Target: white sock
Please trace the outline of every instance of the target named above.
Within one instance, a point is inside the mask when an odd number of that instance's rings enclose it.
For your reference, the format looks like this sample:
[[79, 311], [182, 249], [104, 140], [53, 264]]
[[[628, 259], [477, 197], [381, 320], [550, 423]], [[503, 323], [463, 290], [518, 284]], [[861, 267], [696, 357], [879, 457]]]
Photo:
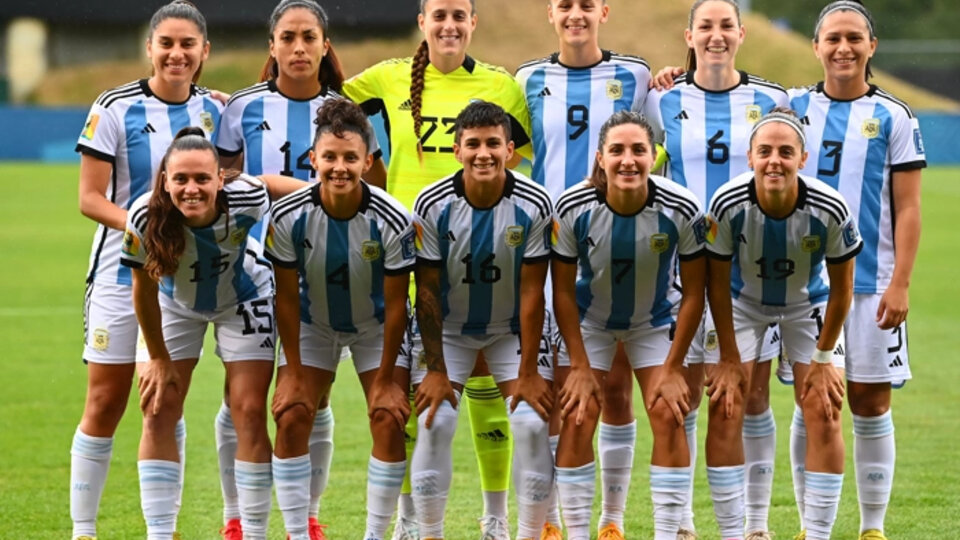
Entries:
[[566, 527], [568, 540], [590, 540], [590, 521], [595, 489], [596, 463], [592, 461], [590, 463], [577, 467], [556, 467], [556, 479], [563, 516], [563, 520]]
[[843, 474], [821, 473], [808, 471], [804, 473], [805, 479], [805, 485], [804, 502], [805, 506], [804, 525], [807, 540], [830, 540], [831, 532], [837, 513], [843, 482]]
[[267, 531], [271, 503], [272, 481], [272, 463], [254, 463], [235, 460], [235, 474], [244, 540], [265, 540]]
[[650, 486], [653, 505], [655, 540], [675, 540], [680, 527], [684, 504], [688, 497], [689, 489], [689, 484], [691, 480], [690, 467], [665, 467], [650, 465]]
[[483, 507], [483, 516], [494, 516], [500, 518], [506, 519], [508, 512], [508, 491], [482, 491]]
[[769, 531], [768, 520], [774, 472], [774, 461], [776, 453], [776, 426], [772, 410], [768, 407], [763, 413], [756, 415], [744, 415], [743, 437], [746, 477], [747, 481], [745, 490], [746, 532]]
[[805, 511], [804, 506], [804, 480], [806, 449], [806, 432], [802, 409], [796, 404], [791, 425], [790, 442], [790, 455], [792, 475], [794, 487], [795, 499], [800, 519], [801, 529], [804, 522], [804, 515]]
[[147, 540], [170, 540], [175, 532], [177, 513], [176, 502], [180, 487], [179, 485], [180, 465], [176, 462], [161, 460], [138, 460], [138, 467], [142, 513], [146, 523], [147, 533]]
[[364, 540], [382, 540], [389, 526], [395, 504], [403, 483], [406, 466], [406, 461], [394, 462], [385, 462], [370, 456], [368, 463], [367, 490], [367, 511], [366, 530], [363, 536]]
[[179, 489], [176, 500], [177, 515], [179, 515], [179, 511], [181, 507], [183, 490], [185, 477], [186, 447], [186, 443], [187, 433], [185, 420], [182, 416], [178, 421], [175, 427], [175, 438], [178, 450], [180, 470], [179, 477]]
[[299, 535], [306, 535], [308, 531], [308, 507], [310, 503], [309, 488], [311, 477], [311, 465], [309, 453], [297, 457], [281, 459], [275, 455], [272, 458], [272, 470], [273, 478], [276, 488], [276, 495], [278, 506], [281, 511], [286, 531], [291, 537], [295, 538]]
[[234, 466], [237, 444], [237, 436], [229, 408], [226, 404], [222, 403], [215, 420], [215, 438], [217, 447], [220, 479], [223, 501], [223, 517], [224, 523], [240, 517], [234, 473]]
[[418, 419], [418, 436], [411, 462], [410, 476], [413, 496], [421, 538], [443, 538], [444, 513], [452, 477], [452, 442], [457, 423], [458, 410], [454, 409], [448, 401], [444, 401], [437, 409], [430, 429], [425, 428], [426, 414], [421, 414]]
[[[548, 511], [546, 519], [547, 522], [559, 528], [561, 525], [559, 499], [555, 477], [548, 498]], [[560, 435], [551, 435], [549, 438], [552, 460], [555, 465], [556, 451]]]
[[[548, 423], [525, 401], [520, 401], [509, 417], [510, 426], [514, 441], [513, 455], [517, 466], [512, 470], [518, 508], [517, 529], [517, 538], [528, 538], [539, 537], [546, 519], [549, 495], [554, 481], [554, 469], [550, 451]], [[506, 403], [508, 411], [513, 397], [508, 397]]]
[[854, 461], [861, 520], [860, 531], [875, 529], [883, 532], [885, 514], [889, 501], [893, 482], [896, 453], [892, 414], [889, 410], [883, 415], [872, 417], [853, 416], [854, 446]]
[[694, 409], [686, 415], [684, 420], [687, 444], [690, 457], [690, 478], [688, 490], [682, 511], [680, 528], [693, 532], [695, 529], [693, 518], [693, 494], [698, 446], [697, 437], [697, 430], [698, 410]]
[[113, 437], [92, 437], [85, 434], [78, 427], [74, 436], [71, 449], [70, 512], [73, 523], [73, 536], [96, 536], [96, 521], [99, 505], [109, 468], [113, 444]]
[[626, 425], [612, 425], [601, 422], [599, 428], [598, 451], [601, 471], [602, 509], [598, 525], [598, 530], [610, 523], [615, 523], [620, 530], [624, 531], [623, 520], [631, 477], [636, 439], [636, 420]]
[[332, 410], [329, 406], [317, 411], [309, 438], [309, 451], [312, 469], [311, 474], [309, 516], [316, 518], [319, 513], [319, 504], [320, 498], [326, 487], [329, 477], [329, 470], [333, 453], [333, 441], [334, 419]]
[[417, 521], [416, 512], [411, 493], [401, 493], [398, 499], [398, 515], [409, 521], [415, 522]]
[[726, 539], [742, 539], [744, 535], [744, 508], [743, 504], [744, 482], [744, 466], [740, 465], [735, 466], [713, 467], [707, 467], [707, 474], [714, 508], [721, 538]]

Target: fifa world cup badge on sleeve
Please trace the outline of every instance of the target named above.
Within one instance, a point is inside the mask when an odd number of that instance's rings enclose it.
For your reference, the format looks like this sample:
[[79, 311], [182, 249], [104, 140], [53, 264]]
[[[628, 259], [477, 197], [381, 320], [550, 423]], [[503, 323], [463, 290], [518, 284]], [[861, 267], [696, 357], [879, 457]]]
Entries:
[[122, 245], [122, 252], [127, 255], [132, 256], [136, 256], [139, 254], [140, 242], [137, 236], [129, 230], [125, 232]]
[[718, 224], [712, 216], [708, 215], [705, 217], [705, 221], [706, 239], [707, 243], [713, 244], [716, 240], [718, 229]]
[[524, 243], [524, 230], [523, 226], [517, 225], [512, 226], [508, 226], [505, 235], [505, 241], [507, 246], [513, 248], [518, 247]]
[[860, 238], [859, 233], [852, 221], [851, 221], [844, 227], [843, 234], [843, 238], [844, 242], [847, 247], [851, 247], [855, 245], [859, 242]]
[[93, 114], [88, 117], [87, 121], [84, 126], [82, 133], [82, 138], [89, 140], [93, 140], [95, 133], [99, 120], [99, 114]]
[[416, 236], [414, 231], [411, 231], [401, 239], [401, 252], [403, 260], [410, 260], [415, 258], [417, 249], [416, 244]]
[[705, 216], [701, 216], [697, 221], [693, 223], [692, 227], [697, 244], [704, 244], [707, 240], [707, 222]]
[[914, 142], [916, 153], [921, 156], [925, 154], [925, 150], [922, 139], [921, 133], [919, 128], [914, 128]]

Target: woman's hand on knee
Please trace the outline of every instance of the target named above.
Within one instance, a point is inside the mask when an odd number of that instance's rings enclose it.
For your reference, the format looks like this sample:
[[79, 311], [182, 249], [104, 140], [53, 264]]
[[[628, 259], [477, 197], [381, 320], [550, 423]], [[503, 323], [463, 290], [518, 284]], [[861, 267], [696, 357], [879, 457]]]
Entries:
[[165, 397], [169, 399], [168, 392], [172, 391], [177, 397], [181, 397], [182, 381], [172, 361], [168, 359], [152, 359], [140, 368], [138, 387], [140, 398], [140, 409], [145, 414], [159, 414]]

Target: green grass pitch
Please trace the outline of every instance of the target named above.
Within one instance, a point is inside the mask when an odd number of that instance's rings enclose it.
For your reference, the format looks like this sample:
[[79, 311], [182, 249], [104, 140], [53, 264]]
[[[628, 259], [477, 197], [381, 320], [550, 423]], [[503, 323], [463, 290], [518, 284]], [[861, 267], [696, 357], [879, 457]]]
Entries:
[[[0, 254], [0, 333], [4, 347], [0, 409], [0, 539], [67, 539], [70, 533], [68, 482], [71, 439], [81, 414], [87, 374], [80, 360], [83, 281], [94, 226], [76, 210], [77, 167], [24, 164], [0, 164], [0, 181], [7, 191], [0, 201]], [[960, 169], [936, 168], [925, 172], [923, 194], [924, 232], [911, 290], [910, 349], [914, 380], [895, 394], [894, 407], [898, 446], [898, 466], [887, 528], [890, 539], [915, 540], [960, 535], [960, 466], [957, 461], [960, 428], [960, 368], [956, 338], [948, 337], [960, 327], [957, 241], [950, 224], [960, 203]], [[330, 538], [357, 538], [363, 530], [366, 464], [370, 445], [363, 399], [351, 365], [345, 364], [334, 388], [333, 403], [336, 420], [334, 461], [330, 483], [322, 501], [321, 521], [329, 524]], [[185, 409], [189, 434], [186, 484], [179, 528], [186, 539], [217, 539], [221, 510], [212, 422], [220, 400], [223, 372], [211, 352], [199, 364]], [[99, 517], [100, 540], [143, 538], [145, 530], [139, 508], [136, 456], [140, 416], [133, 399], [117, 433], [112, 465]], [[477, 518], [481, 510], [478, 479], [465, 417], [456, 438], [455, 476], [447, 514], [449, 539], [478, 538]], [[781, 540], [791, 538], [798, 528], [790, 478], [787, 445], [792, 408], [789, 390], [774, 383], [772, 401], [778, 425], [778, 450], [770, 525]], [[651, 437], [641, 417], [635, 470], [628, 505], [627, 529], [635, 539], [653, 536], [647, 467]], [[847, 413], [844, 428], [848, 443], [847, 473], [834, 538], [856, 538], [859, 519], [851, 464], [850, 419]], [[700, 456], [697, 473], [695, 508], [697, 526], [703, 539], [718, 538]], [[271, 539], [284, 539], [279, 511], [271, 516]], [[705, 435], [705, 415], [701, 415], [700, 440]]]

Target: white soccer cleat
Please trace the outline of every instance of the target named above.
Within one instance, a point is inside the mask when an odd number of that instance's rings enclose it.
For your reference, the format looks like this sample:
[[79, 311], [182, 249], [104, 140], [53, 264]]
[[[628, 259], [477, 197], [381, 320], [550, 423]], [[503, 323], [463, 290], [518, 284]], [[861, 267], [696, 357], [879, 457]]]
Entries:
[[494, 516], [489, 515], [479, 518], [481, 530], [481, 535], [480, 540], [510, 540], [509, 526], [507, 520]]
[[395, 524], [393, 534], [390, 540], [420, 540], [417, 523], [411, 520], [406, 519], [403, 517], [398, 517]]

